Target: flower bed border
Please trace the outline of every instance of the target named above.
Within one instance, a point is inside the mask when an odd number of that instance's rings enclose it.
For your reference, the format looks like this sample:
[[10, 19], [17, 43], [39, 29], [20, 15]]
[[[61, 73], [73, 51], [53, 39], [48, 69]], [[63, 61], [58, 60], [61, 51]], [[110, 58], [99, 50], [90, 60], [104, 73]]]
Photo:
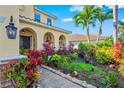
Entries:
[[70, 76], [63, 73], [58, 70], [56, 70], [50, 67], [44, 65], [40, 66], [42, 67], [60, 76], [72, 82], [81, 86], [85, 88], [98, 88], [90, 84], [87, 84], [86, 81], [82, 81]]

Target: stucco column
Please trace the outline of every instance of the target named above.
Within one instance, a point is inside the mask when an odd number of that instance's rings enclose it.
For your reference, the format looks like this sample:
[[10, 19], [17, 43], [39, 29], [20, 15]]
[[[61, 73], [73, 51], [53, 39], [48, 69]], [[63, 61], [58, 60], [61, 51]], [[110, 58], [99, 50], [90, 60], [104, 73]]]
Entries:
[[59, 35], [54, 35], [54, 39], [55, 39], [54, 43], [55, 45], [55, 49], [59, 49]]
[[43, 38], [44, 36], [43, 31], [38, 31], [42, 29], [37, 29], [37, 49], [41, 50], [42, 48], [43, 50]]

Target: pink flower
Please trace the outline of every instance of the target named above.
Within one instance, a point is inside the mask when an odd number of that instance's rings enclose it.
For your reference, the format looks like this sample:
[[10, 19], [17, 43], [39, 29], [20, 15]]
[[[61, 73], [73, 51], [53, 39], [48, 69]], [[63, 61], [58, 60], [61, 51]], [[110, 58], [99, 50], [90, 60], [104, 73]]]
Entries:
[[121, 48], [121, 43], [117, 41], [114, 46], [118, 48]]
[[2, 70], [1, 72], [4, 73], [6, 73], [6, 70]]
[[10, 64], [6, 64], [5, 67], [6, 68], [10, 68]]
[[41, 57], [40, 56], [37, 60], [38, 64], [41, 64], [39, 65], [43, 64], [43, 58]]

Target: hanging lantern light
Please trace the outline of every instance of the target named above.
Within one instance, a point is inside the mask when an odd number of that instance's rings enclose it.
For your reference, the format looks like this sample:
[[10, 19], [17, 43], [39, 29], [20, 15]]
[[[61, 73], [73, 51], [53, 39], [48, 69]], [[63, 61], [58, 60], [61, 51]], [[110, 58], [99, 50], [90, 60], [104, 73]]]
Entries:
[[9, 25], [6, 26], [7, 35], [9, 39], [15, 39], [16, 37], [17, 31], [17, 27], [14, 26], [13, 20], [13, 16], [10, 17], [10, 21]]

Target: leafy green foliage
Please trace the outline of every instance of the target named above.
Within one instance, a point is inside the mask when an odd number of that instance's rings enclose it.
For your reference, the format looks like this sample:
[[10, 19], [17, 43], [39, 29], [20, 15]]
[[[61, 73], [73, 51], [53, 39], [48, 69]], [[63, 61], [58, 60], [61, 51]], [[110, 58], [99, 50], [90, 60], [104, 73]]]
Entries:
[[124, 66], [122, 65], [121, 65], [118, 70], [121, 75], [124, 76]]
[[60, 69], [62, 69], [64, 71], [68, 71], [68, 68], [70, 64], [68, 63], [70, 62], [64, 61], [63, 62], [59, 64]]
[[[84, 43], [80, 42], [80, 44], [78, 46], [78, 52], [79, 56], [84, 56], [88, 54], [90, 51], [90, 55], [91, 53], [95, 48], [96, 47], [92, 44]], [[88, 56], [90, 56], [89, 54]]]
[[102, 41], [97, 42], [96, 45], [98, 48], [101, 47], [112, 47], [113, 45], [113, 39], [112, 38], [108, 38]]
[[80, 44], [78, 46], [79, 50], [83, 50], [90, 51], [94, 49], [96, 47], [92, 44], [84, 43], [80, 42]]
[[49, 59], [49, 60], [47, 64], [47, 65], [51, 66], [49, 65], [53, 66], [58, 67], [58, 63], [59, 65], [62, 60], [61, 56], [57, 54], [52, 55]]
[[100, 26], [99, 28], [99, 32], [97, 40], [98, 42], [99, 38], [99, 37], [102, 33], [102, 27], [104, 22], [109, 19], [112, 19], [113, 17], [112, 9], [105, 12], [104, 11], [103, 9], [99, 8], [97, 12], [96, 17], [99, 22]]
[[83, 57], [84, 61], [90, 63], [91, 62], [92, 63], [95, 58], [95, 46], [93, 44], [83, 43], [81, 42], [78, 47], [79, 49], [78, 48], [78, 53], [80, 57]]
[[118, 77], [117, 73], [113, 72], [115, 71], [110, 71], [107, 76], [107, 79], [111, 85], [116, 85], [118, 81], [117, 75]]
[[24, 48], [20, 49], [20, 54], [26, 55], [25, 54], [25, 53], [29, 53], [30, 50], [28, 49], [22, 49]]
[[105, 77], [103, 77], [98, 80], [98, 81], [101, 87], [103, 87], [107, 85], [107, 81]]
[[65, 56], [69, 58], [72, 60], [76, 60], [78, 58], [78, 54], [76, 53], [71, 53]]
[[94, 70], [94, 66], [90, 64], [87, 64], [83, 62], [79, 62], [73, 61], [75, 62], [70, 63], [68, 67], [69, 72], [76, 71], [80, 72], [81, 71], [90, 71]]
[[77, 26], [81, 24], [83, 27], [83, 29], [86, 28], [86, 30], [88, 38], [88, 44], [90, 40], [89, 35], [89, 25], [95, 26], [95, 18], [96, 8], [93, 4], [92, 6], [88, 5], [84, 5], [83, 9], [80, 13], [76, 14], [73, 18], [74, 20], [74, 22]]
[[52, 61], [59, 62], [61, 60], [61, 56], [57, 54], [54, 54], [51, 58], [50, 60]]
[[111, 57], [113, 53], [113, 48], [111, 47], [101, 47], [103, 48], [98, 48], [96, 51], [96, 58], [97, 62], [104, 64], [105, 63], [111, 63], [112, 62], [112, 58]]

